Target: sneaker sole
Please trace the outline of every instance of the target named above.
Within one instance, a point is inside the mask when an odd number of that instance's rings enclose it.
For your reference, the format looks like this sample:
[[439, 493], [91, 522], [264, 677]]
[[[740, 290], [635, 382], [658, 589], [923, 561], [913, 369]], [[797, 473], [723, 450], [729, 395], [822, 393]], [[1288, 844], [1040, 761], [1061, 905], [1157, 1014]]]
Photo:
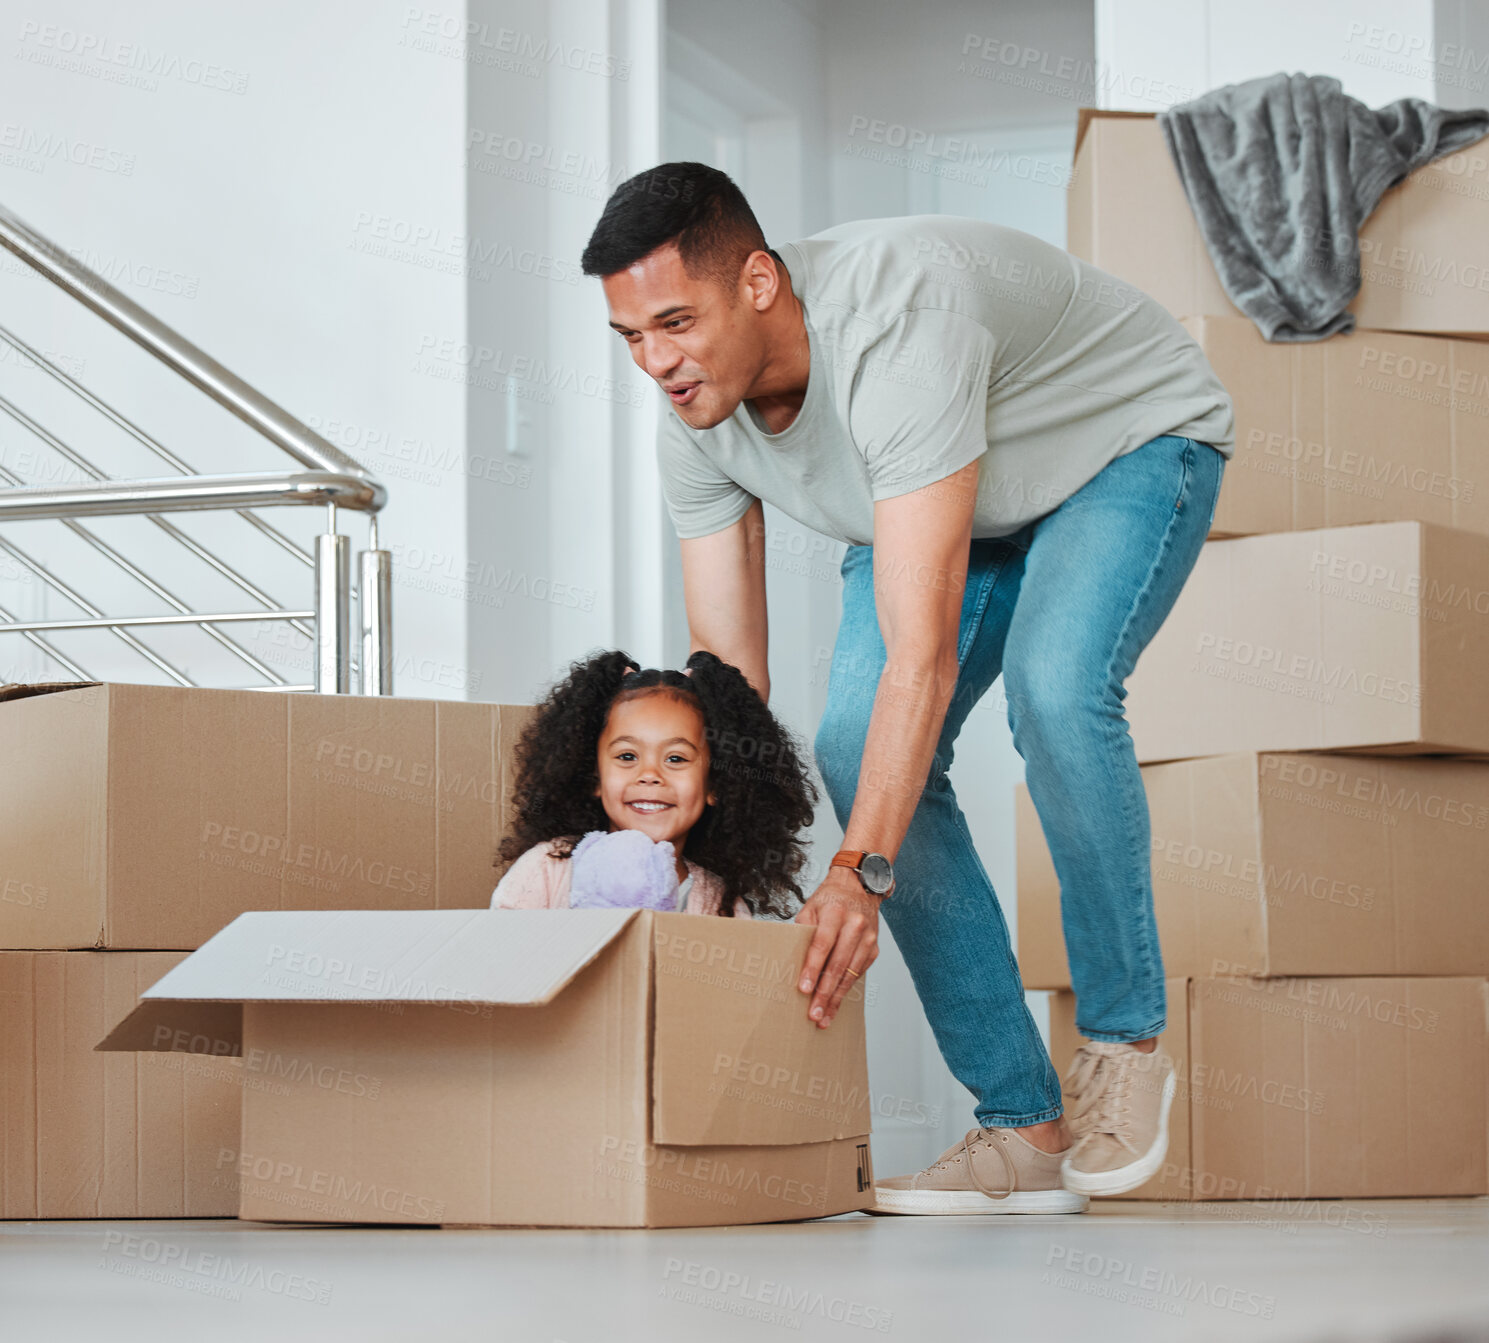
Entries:
[[1160, 1170], [1168, 1148], [1168, 1124], [1171, 1106], [1177, 1087], [1177, 1074], [1171, 1071], [1165, 1081], [1161, 1099], [1159, 1129], [1154, 1144], [1145, 1154], [1132, 1163], [1114, 1170], [1098, 1172], [1084, 1172], [1074, 1169], [1068, 1156], [1061, 1164], [1062, 1181], [1067, 1190], [1091, 1197], [1112, 1196], [1130, 1191], [1147, 1182]]
[[1004, 1199], [991, 1199], [974, 1190], [965, 1191], [880, 1189], [875, 1187], [875, 1205], [867, 1211], [903, 1215], [1056, 1214], [1084, 1213], [1089, 1203], [1084, 1196], [1065, 1189], [1016, 1192]]

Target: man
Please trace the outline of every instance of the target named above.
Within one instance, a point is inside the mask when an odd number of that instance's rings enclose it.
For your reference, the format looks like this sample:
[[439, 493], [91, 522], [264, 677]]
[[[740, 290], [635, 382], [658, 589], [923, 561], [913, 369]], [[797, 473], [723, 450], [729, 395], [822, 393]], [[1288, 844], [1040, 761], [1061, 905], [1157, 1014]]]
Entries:
[[[668, 163], [630, 179], [613, 193], [583, 255], [584, 273], [601, 277], [613, 327], [672, 401], [658, 441], [662, 487], [680, 539], [690, 639], [734, 664], [769, 698], [762, 500], [845, 544], [843, 610], [815, 754], [846, 838], [797, 920], [817, 927], [799, 984], [820, 1027], [876, 957], [881, 905], [950, 1069], [975, 1095], [977, 1127], [925, 1171], [876, 1184], [882, 1212], [1081, 1212], [1089, 1195], [1126, 1192], [1160, 1168], [1175, 1078], [1158, 1040], [1167, 1008], [1152, 905], [1147, 802], [1122, 711], [1125, 678], [1174, 603], [1206, 536], [1234, 435], [1230, 400], [1196, 344], [1157, 303], [1055, 247], [1014, 229], [945, 215], [850, 222], [771, 250], [739, 188], [723, 173], [698, 163]], [[1062, 916], [1084, 1045], [1068, 1076], [1072, 1115], [1064, 1118], [1059, 1080], [1027, 1010], [1006, 926], [947, 776], [957, 730], [1001, 671], [1014, 736], [1061, 884]]]

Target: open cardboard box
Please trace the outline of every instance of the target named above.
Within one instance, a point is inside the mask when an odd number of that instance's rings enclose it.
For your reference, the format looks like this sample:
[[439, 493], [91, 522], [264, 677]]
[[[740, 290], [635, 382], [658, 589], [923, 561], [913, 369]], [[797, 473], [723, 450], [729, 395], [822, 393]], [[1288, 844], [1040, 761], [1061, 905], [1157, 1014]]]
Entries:
[[[1207, 252], [1154, 114], [1089, 108], [1080, 110], [1067, 208], [1067, 246], [1073, 254], [1150, 295], [1177, 317], [1241, 315], [1227, 296]], [[1483, 241], [1489, 234], [1489, 143], [1480, 140], [1419, 169], [1387, 193], [1360, 230], [1362, 288], [1350, 307], [1360, 328], [1489, 336], [1489, 260]], [[1319, 264], [1336, 264], [1326, 255]]]
[[810, 1022], [795, 983], [812, 931], [797, 925], [633, 910], [282, 912], [244, 914], [157, 983], [97, 1048], [235, 1055], [282, 1086], [243, 1091], [241, 1144], [219, 1158], [241, 1181], [240, 1217], [256, 1220], [555, 1226], [701, 1226], [815, 1218], [861, 1209], [873, 1200], [862, 988], [852, 990], [827, 1031]]

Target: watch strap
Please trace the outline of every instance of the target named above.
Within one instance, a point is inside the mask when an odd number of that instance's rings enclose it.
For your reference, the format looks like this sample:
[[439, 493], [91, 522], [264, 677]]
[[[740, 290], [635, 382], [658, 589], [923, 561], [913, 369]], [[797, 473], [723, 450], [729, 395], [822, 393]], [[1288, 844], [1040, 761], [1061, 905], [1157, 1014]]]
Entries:
[[[839, 866], [848, 868], [856, 873], [865, 890], [869, 890], [861, 870], [862, 864], [869, 851], [842, 849], [830, 861], [829, 868]], [[889, 891], [881, 893], [869, 891], [882, 900], [892, 894], [896, 883], [892, 875]]]

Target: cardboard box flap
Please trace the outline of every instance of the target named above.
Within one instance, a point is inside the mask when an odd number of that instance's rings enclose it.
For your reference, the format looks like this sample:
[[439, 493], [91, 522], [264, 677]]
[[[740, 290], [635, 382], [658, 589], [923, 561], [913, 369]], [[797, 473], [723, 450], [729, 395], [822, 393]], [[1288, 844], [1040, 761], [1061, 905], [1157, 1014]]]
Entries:
[[1071, 156], [1078, 154], [1089, 125], [1093, 119], [1099, 118], [1118, 119], [1153, 119], [1156, 114], [1151, 112], [1083, 107], [1078, 110], [1078, 118], [1075, 141]]
[[261, 1001], [464, 1002], [498, 1005], [540, 1005], [561, 992], [637, 916], [637, 910], [487, 910], [343, 911], [280, 911], [243, 913], [142, 995], [143, 1001], [182, 1000], [229, 1002]]
[[806, 1017], [808, 1000], [795, 986], [812, 932], [809, 927], [761, 921], [744, 922], [658, 912], [654, 917], [655, 997], [652, 1073], [652, 1142], [671, 1145], [785, 1145], [821, 1142], [867, 1134], [871, 1129], [862, 987], [847, 994], [830, 1029], [823, 1031]]
[[46, 683], [7, 683], [0, 686], [0, 702], [9, 701], [91, 687], [102, 684], [101, 682], [84, 680]]

